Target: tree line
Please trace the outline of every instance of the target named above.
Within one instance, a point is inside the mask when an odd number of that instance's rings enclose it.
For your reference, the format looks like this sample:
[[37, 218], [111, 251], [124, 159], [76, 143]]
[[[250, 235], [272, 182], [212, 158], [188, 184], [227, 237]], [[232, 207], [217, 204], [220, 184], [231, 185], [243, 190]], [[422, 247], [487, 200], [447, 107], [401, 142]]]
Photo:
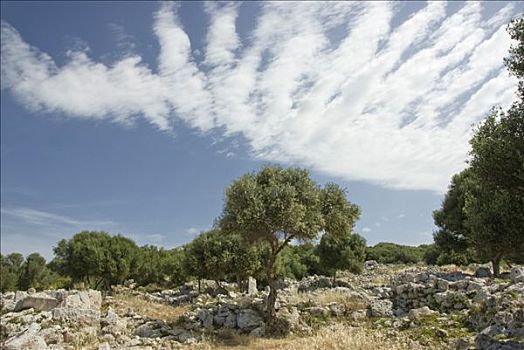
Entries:
[[[85, 231], [75, 234], [71, 239], [59, 241], [54, 249], [54, 257], [49, 263], [38, 253], [29, 254], [26, 258], [18, 252], [0, 256], [0, 292], [33, 289], [40, 290], [58, 288], [88, 287], [102, 289], [132, 279], [140, 286], [152, 288], [168, 288], [177, 286], [187, 281], [203, 279], [217, 281], [218, 286], [221, 281], [243, 283], [250, 275], [258, 279], [262, 284], [266, 283], [262, 267], [268, 253], [266, 246], [246, 244], [240, 235], [221, 235], [217, 229], [202, 233], [188, 244], [172, 249], [167, 249], [151, 245], [138, 246], [133, 240], [120, 235], [112, 236], [104, 232]], [[429, 256], [435, 247], [431, 245], [409, 246], [382, 242], [372, 246], [366, 246], [365, 240], [359, 234], [352, 234], [347, 242], [334, 242], [331, 236], [327, 236], [318, 243], [308, 242], [286, 246], [277, 259], [276, 270], [276, 278], [287, 278], [299, 280], [310, 275], [327, 275], [335, 277], [336, 271], [345, 270], [357, 273], [362, 272], [364, 260], [373, 260], [385, 264], [413, 264], [425, 262], [435, 263]], [[118, 256], [117, 251], [126, 251], [126, 256]], [[107, 251], [119, 245], [123, 246], [113, 251]], [[106, 244], [112, 239], [112, 244]]]

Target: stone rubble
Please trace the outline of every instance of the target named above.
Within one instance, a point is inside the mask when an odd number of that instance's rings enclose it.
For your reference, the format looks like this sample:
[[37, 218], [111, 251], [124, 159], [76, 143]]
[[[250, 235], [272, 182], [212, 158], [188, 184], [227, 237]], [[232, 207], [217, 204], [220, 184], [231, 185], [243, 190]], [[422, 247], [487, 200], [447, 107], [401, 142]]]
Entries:
[[[448, 272], [435, 267], [413, 267], [399, 273], [375, 262], [367, 262], [365, 272], [360, 275], [347, 274], [336, 280], [323, 276], [309, 276], [300, 281], [285, 279], [279, 282], [279, 292], [276, 306], [277, 320], [268, 328], [263, 319], [267, 290], [257, 290], [257, 281], [250, 277], [242, 293], [236, 285], [224, 283], [219, 287], [213, 281], [203, 281], [200, 294], [195, 283], [184, 284], [178, 288], [151, 293], [140, 291], [133, 282], [113, 287], [111, 294], [103, 298], [99, 291], [89, 290], [18, 291], [0, 294], [2, 308], [1, 339], [4, 349], [60, 349], [67, 350], [89, 345], [99, 349], [173, 349], [200, 341], [207, 334], [214, 334], [222, 328], [257, 337], [270, 334], [284, 336], [291, 333], [312, 333], [311, 320], [345, 319], [356, 324], [371, 319], [393, 329], [414, 329], [435, 322], [434, 333], [444, 340], [453, 332], [445, 327], [456, 317], [477, 336], [453, 339], [452, 350], [515, 350], [524, 348], [524, 268], [516, 266], [511, 269], [507, 280], [495, 279], [479, 266], [472, 275], [459, 271]], [[174, 324], [129, 312], [116, 311], [114, 296], [120, 294], [173, 306], [186, 305], [189, 309]], [[321, 303], [317, 300], [328, 294], [333, 298]]]

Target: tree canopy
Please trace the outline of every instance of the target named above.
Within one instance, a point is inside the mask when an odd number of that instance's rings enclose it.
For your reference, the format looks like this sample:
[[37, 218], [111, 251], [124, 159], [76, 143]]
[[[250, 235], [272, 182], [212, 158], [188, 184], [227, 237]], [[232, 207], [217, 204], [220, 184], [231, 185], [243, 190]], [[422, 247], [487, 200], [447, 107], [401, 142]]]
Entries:
[[271, 323], [275, 314], [274, 306], [276, 299], [275, 277], [277, 256], [288, 244], [292, 240], [305, 241], [315, 239], [322, 230], [336, 236], [349, 235], [359, 215], [359, 208], [347, 200], [345, 191], [335, 184], [329, 184], [322, 188], [311, 179], [307, 170], [298, 168], [283, 168], [279, 166], [264, 166], [259, 172], [246, 174], [237, 179], [226, 189], [224, 209], [220, 219], [219, 224], [223, 231], [227, 233], [236, 233], [253, 242], [266, 242], [269, 246], [269, 253], [266, 264], [266, 275], [270, 288], [267, 306], [267, 320]]
[[524, 96], [523, 91], [524, 63], [524, 16], [511, 22], [508, 28], [510, 36], [518, 42], [510, 50], [509, 55], [505, 60], [508, 70], [519, 79], [519, 99], [506, 111], [494, 108], [486, 119], [476, 128], [470, 141], [471, 146], [469, 168], [454, 177], [441, 209], [434, 213], [435, 224], [441, 228], [435, 235], [436, 246], [447, 252], [473, 250], [479, 259], [492, 261], [495, 275], [499, 274], [499, 262], [505, 257], [510, 259], [521, 255], [524, 250], [524, 236], [521, 231], [524, 226]]

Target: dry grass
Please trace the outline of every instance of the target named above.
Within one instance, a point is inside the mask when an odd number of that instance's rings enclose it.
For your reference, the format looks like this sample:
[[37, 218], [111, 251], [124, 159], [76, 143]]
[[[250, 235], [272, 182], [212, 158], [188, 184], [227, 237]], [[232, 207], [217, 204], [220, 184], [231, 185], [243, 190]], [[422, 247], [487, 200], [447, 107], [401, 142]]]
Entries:
[[173, 306], [146, 300], [139, 296], [125, 295], [116, 295], [110, 304], [118, 314], [124, 314], [130, 312], [145, 316], [154, 319], [158, 319], [167, 322], [175, 322], [184, 312], [189, 311], [189, 305], [177, 306]]
[[370, 285], [379, 286], [386, 286], [390, 284], [391, 275], [382, 274], [380, 275], [374, 275], [370, 277], [369, 283]]
[[282, 339], [253, 338], [234, 334], [228, 335], [220, 335], [222, 341], [218, 342], [207, 341], [196, 345], [192, 345], [192, 349], [203, 350], [220, 350], [224, 349], [247, 350], [274, 350], [278, 349], [283, 350], [300, 350], [304, 349], [319, 350], [391, 350], [422, 349], [415, 344], [410, 344], [403, 338], [396, 337], [392, 338], [380, 331], [363, 328], [357, 328], [351, 327], [341, 324], [335, 324], [319, 330], [316, 335], [304, 337], [292, 336]]

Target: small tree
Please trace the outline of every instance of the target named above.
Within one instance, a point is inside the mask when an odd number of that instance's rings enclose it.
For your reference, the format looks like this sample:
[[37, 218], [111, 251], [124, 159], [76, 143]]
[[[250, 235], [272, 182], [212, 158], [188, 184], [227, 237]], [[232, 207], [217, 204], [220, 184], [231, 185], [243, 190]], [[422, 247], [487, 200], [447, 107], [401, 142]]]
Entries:
[[22, 266], [22, 272], [20, 277], [19, 288], [22, 290], [26, 290], [31, 287], [39, 289], [43, 287], [46, 284], [48, 276], [50, 272], [47, 268], [46, 264], [46, 260], [39, 253], [33, 253], [27, 256], [26, 260]]
[[132, 276], [136, 271], [138, 259], [138, 248], [133, 241], [120, 235], [112, 236], [105, 232], [99, 232], [83, 231], [76, 234], [69, 240], [61, 240], [54, 249], [55, 258], [52, 262], [52, 265], [56, 271], [71, 277], [73, 282], [83, 282], [87, 285], [96, 288], [102, 287], [109, 288], [112, 284], [121, 283]]
[[331, 234], [324, 234], [321, 239], [317, 248], [320, 259], [321, 266], [333, 276], [333, 283], [335, 283], [337, 270], [348, 270], [353, 273], [361, 273], [366, 255], [366, 240], [357, 234], [349, 234], [343, 237], [337, 237]]
[[20, 277], [22, 273], [22, 268], [24, 260], [22, 254], [16, 253], [12, 253], [6, 256], [1, 255], [0, 267], [1, 271], [0, 286], [0, 291], [4, 292], [7, 291], [13, 291], [18, 289], [20, 281]]
[[265, 166], [257, 173], [249, 173], [237, 179], [226, 189], [224, 209], [219, 223], [224, 232], [240, 234], [248, 240], [266, 242], [269, 246], [269, 255], [266, 262], [266, 275], [270, 289], [267, 302], [266, 317], [267, 322], [272, 324], [275, 314], [275, 303], [277, 295], [275, 280], [275, 263], [279, 254], [293, 239], [302, 240], [314, 240], [320, 232], [325, 231], [337, 236], [341, 236], [350, 231], [359, 215], [359, 208], [348, 201], [343, 190], [333, 183], [322, 189], [311, 179], [307, 170], [296, 168], [285, 169], [278, 166]]
[[247, 246], [241, 239], [241, 237], [235, 234], [224, 234], [220, 229], [214, 229], [201, 234], [196, 238], [186, 247], [185, 262], [185, 266], [189, 274], [197, 277], [199, 281], [205, 278], [215, 280], [218, 286], [220, 286], [220, 280], [233, 279], [238, 282], [245, 279], [259, 268], [260, 261], [257, 249], [253, 246]]
[[447, 193], [442, 203], [442, 207], [433, 212], [434, 224], [440, 228], [433, 236], [435, 244], [436, 263], [441, 264], [452, 263], [460, 265], [464, 265], [474, 261], [474, 255], [472, 251], [472, 233], [468, 224], [465, 210], [466, 198], [471, 190], [473, 182], [473, 175], [469, 167], [461, 172], [453, 176]]

